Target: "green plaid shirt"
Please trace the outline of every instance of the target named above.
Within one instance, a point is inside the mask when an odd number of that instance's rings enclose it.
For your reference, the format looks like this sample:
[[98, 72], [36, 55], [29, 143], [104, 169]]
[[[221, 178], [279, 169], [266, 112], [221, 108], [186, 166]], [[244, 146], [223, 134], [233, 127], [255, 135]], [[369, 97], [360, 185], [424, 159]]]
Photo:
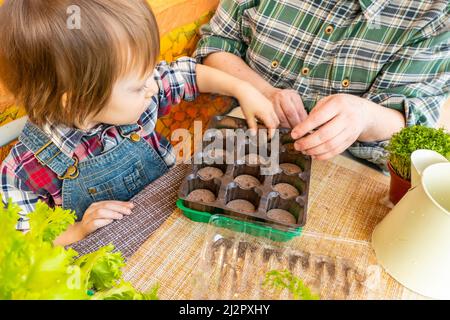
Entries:
[[[319, 99], [332, 94], [345, 93], [360, 96], [381, 105], [404, 112], [408, 126], [419, 124], [433, 127], [439, 118], [440, 110], [449, 93], [450, 71], [450, 1], [446, 0], [358, 0], [303, 0], [299, 1], [287, 0], [222, 0], [216, 13], [210, 22], [201, 29], [202, 37], [194, 54], [199, 62], [210, 53], [224, 51], [232, 53], [243, 58], [249, 66], [274, 86], [280, 88], [292, 88], [298, 91], [308, 112], [312, 109]], [[388, 140], [371, 143], [356, 143], [348, 149], [354, 155], [381, 165], [385, 165], [386, 153], [384, 148]]]

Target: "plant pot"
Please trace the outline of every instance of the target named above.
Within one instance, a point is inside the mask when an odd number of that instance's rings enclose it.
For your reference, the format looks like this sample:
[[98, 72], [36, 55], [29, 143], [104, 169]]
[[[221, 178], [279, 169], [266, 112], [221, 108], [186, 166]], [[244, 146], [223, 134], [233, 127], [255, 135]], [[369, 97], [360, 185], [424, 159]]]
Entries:
[[389, 198], [390, 200], [394, 205], [398, 203], [403, 196], [407, 193], [411, 186], [411, 182], [402, 178], [395, 172], [390, 163], [389, 161], [387, 164], [390, 174], [391, 180], [390, 178], [390, 183]]

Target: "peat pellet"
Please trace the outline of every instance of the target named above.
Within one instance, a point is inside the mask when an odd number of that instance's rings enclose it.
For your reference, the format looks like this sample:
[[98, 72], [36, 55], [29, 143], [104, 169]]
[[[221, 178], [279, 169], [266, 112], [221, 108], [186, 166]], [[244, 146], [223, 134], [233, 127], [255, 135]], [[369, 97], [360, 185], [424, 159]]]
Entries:
[[279, 183], [273, 186], [273, 190], [277, 191], [280, 195], [282, 198], [287, 199], [294, 197], [296, 197], [300, 195], [298, 190], [293, 186], [287, 183]]
[[281, 209], [272, 209], [267, 212], [267, 216], [271, 219], [288, 224], [295, 224], [296, 222], [296, 218], [288, 211]]
[[214, 193], [207, 189], [197, 189], [193, 191], [186, 197], [186, 200], [198, 202], [210, 203], [215, 201], [216, 199]]
[[301, 172], [302, 170], [300, 167], [294, 164], [290, 163], [283, 163], [279, 165], [282, 170], [287, 174], [297, 174]]
[[213, 167], [204, 167], [197, 172], [198, 176], [204, 180], [209, 180], [215, 178], [220, 178], [225, 174], [219, 168]]
[[240, 199], [235, 199], [237, 200], [233, 200], [227, 203], [227, 207], [234, 210], [238, 210], [251, 213], [256, 211], [256, 209], [254, 205], [250, 202], [246, 200]]
[[245, 175], [240, 175], [235, 178], [234, 180], [240, 187], [244, 189], [248, 189], [259, 186], [260, 185], [260, 181], [255, 177], [250, 175], [243, 174]]

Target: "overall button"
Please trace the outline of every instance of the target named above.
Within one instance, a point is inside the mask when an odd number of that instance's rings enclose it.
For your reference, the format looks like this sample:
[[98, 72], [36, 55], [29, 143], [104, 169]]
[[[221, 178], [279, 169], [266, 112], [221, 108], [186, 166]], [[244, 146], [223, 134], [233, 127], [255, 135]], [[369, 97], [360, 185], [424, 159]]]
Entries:
[[342, 86], [346, 88], [350, 86], [350, 80], [346, 79], [345, 78], [342, 82]]
[[271, 66], [273, 68], [277, 68], [279, 66], [279, 62], [277, 60], [273, 60], [275, 61], [272, 61]]
[[302, 75], [306, 76], [309, 75], [310, 71], [311, 70], [307, 67], [303, 67], [301, 71]]
[[68, 176], [72, 176], [77, 172], [77, 168], [74, 166], [70, 166], [67, 170], [66, 175]]
[[78, 178], [79, 174], [78, 167], [78, 158], [75, 157], [74, 160], [74, 165], [68, 167], [65, 174], [62, 176], [58, 176], [59, 179], [62, 180], [68, 179], [73, 180], [77, 178]]
[[97, 189], [95, 188], [89, 188], [88, 191], [90, 194], [96, 194], [97, 193]]
[[326, 27], [325, 32], [327, 35], [331, 35], [333, 33], [334, 29], [335, 28], [331, 25], [330, 25]]
[[141, 136], [140, 135], [136, 133], [132, 133], [130, 136], [130, 139], [134, 142], [139, 142], [141, 140]]

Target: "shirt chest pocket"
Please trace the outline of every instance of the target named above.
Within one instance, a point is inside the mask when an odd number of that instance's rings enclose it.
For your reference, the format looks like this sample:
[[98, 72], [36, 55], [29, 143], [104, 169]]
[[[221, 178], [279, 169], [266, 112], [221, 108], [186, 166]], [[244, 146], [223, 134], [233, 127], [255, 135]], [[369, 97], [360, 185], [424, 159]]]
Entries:
[[94, 202], [109, 200], [127, 201], [143, 189], [148, 183], [148, 179], [141, 161], [138, 160], [124, 170], [111, 172], [111, 174], [103, 177], [100, 181], [85, 183], [85, 187], [88, 193]]

